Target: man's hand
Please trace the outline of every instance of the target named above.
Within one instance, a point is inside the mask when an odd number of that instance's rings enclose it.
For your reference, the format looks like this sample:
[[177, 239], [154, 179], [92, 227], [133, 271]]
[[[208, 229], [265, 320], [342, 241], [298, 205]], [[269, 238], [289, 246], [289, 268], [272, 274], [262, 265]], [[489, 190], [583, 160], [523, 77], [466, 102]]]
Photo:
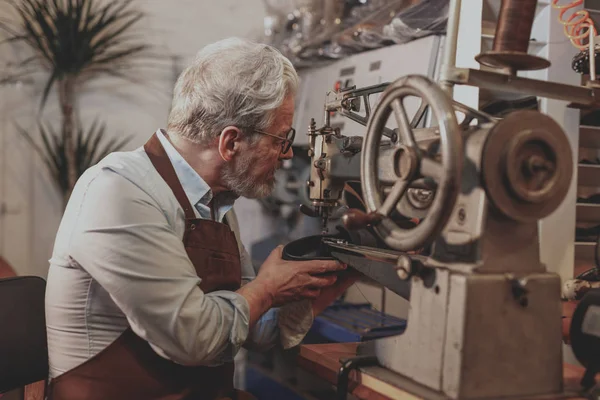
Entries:
[[329, 287], [337, 281], [337, 273], [346, 269], [345, 265], [335, 261], [316, 260], [312, 261], [290, 261], [282, 260], [282, 252], [283, 246], [278, 246], [270, 255], [261, 267], [255, 279], [238, 290], [238, 293], [245, 297], [250, 307], [250, 322], [251, 326], [265, 312], [270, 308], [283, 305], [287, 303], [304, 299], [317, 299], [324, 288]]
[[346, 269], [346, 266], [336, 261], [314, 260], [316, 261], [290, 261], [282, 260], [282, 252], [283, 246], [278, 246], [270, 255], [260, 268], [258, 275], [255, 280], [261, 282], [269, 293], [270, 292], [273, 298], [273, 306], [279, 306], [291, 302], [304, 299], [316, 299], [320, 294], [321, 290], [334, 284], [337, 279], [337, 274], [332, 273]]

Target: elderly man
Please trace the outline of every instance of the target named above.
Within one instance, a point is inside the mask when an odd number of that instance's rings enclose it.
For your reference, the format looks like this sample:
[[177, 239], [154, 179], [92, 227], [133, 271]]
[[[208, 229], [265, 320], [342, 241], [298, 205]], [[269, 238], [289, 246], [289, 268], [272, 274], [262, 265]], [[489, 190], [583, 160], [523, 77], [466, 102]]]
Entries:
[[256, 276], [239, 238], [231, 208], [238, 195], [253, 198], [268, 195], [274, 185], [274, 175], [282, 160], [292, 158], [294, 98], [299, 79], [290, 62], [270, 46], [230, 38], [204, 48], [177, 80], [167, 130], [158, 130], [143, 147], [135, 151], [111, 154], [84, 174], [75, 187], [58, 231], [48, 277], [46, 307], [50, 371], [49, 399], [56, 400], [122, 400], [246, 398], [233, 389], [233, 357], [241, 346], [267, 348], [279, 341], [286, 349], [300, 343], [316, 315], [354, 282], [351, 275], [340, 272], [346, 267], [334, 261], [292, 262], [281, 260], [281, 247], [272, 252]]

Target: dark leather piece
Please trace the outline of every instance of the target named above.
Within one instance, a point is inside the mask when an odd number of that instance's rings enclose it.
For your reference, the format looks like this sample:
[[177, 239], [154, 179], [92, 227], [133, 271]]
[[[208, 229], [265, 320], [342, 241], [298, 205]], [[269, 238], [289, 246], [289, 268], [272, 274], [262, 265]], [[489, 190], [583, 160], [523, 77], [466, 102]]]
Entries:
[[583, 280], [591, 282], [596, 282], [600, 281], [600, 268], [596, 267], [587, 270], [575, 277], [577, 279]]
[[321, 260], [334, 260], [335, 258], [331, 256], [330, 248], [322, 242], [324, 238], [331, 238], [344, 240], [351, 244], [365, 246], [385, 248], [386, 247], [370, 230], [360, 230], [351, 232], [340, 226], [337, 226], [337, 233], [326, 235], [315, 235], [302, 238], [293, 241], [284, 246], [282, 256], [283, 260], [296, 261]]
[[342, 234], [343, 235], [315, 235], [302, 238], [293, 241], [284, 246], [282, 257], [284, 260], [295, 261], [320, 260], [331, 260], [335, 259], [331, 256], [329, 247], [323, 243], [323, 238], [334, 238], [348, 240], [349, 238]]
[[574, 312], [570, 327], [570, 339], [573, 352], [579, 362], [587, 369], [581, 383], [585, 390], [589, 389], [596, 384], [595, 379], [596, 374], [600, 371], [600, 338], [598, 334], [597, 324], [595, 324], [597, 317], [597, 307], [600, 307], [600, 290], [596, 289], [588, 292], [582, 299], [577, 306]]
[[577, 199], [577, 203], [596, 204], [600, 204], [600, 193], [599, 193], [586, 197], [578, 197]]
[[583, 159], [578, 162], [579, 164], [590, 165], [599, 165], [600, 163], [600, 159], [597, 158], [592, 160], [584, 159]]
[[600, 225], [584, 228], [580, 227], [576, 227], [575, 231], [575, 235], [576, 241], [581, 242], [595, 242], [600, 234]]
[[594, 110], [592, 111], [582, 112], [580, 121], [580, 125], [595, 126], [600, 126], [600, 110]]

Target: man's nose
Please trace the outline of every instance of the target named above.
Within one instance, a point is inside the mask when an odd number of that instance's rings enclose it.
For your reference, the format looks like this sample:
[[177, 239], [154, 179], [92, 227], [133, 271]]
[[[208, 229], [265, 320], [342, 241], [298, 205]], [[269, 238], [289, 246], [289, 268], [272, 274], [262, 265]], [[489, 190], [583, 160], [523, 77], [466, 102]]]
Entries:
[[290, 146], [286, 153], [282, 153], [280, 156], [280, 159], [292, 159], [294, 154], [293, 151], [292, 147]]

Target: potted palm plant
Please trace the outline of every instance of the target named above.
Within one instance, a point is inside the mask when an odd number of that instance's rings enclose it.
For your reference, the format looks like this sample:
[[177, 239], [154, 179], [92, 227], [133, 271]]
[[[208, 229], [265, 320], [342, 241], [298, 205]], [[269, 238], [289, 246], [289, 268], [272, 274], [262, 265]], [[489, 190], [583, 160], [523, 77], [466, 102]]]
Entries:
[[43, 108], [51, 91], [56, 90], [60, 108], [61, 118], [60, 130], [53, 129], [47, 125], [40, 123], [41, 146], [26, 130], [19, 129], [41, 156], [62, 192], [66, 203], [77, 180], [84, 170], [108, 153], [122, 148], [130, 138], [106, 141], [105, 136], [105, 125], [97, 121], [87, 128], [83, 127], [76, 117], [78, 93], [87, 82], [101, 76], [108, 76], [135, 81], [133, 74], [137, 61], [148, 55], [149, 46], [141, 41], [132, 31], [143, 17], [143, 13], [134, 8], [131, 0], [113, 0], [109, 2], [94, 0], [7, 0], [14, 12], [12, 20], [0, 20], [0, 27], [9, 35], [5, 42], [24, 43], [31, 51], [31, 55], [18, 63], [17, 73], [7, 79], [23, 79], [25, 75], [41, 71], [47, 75], [40, 103]]

